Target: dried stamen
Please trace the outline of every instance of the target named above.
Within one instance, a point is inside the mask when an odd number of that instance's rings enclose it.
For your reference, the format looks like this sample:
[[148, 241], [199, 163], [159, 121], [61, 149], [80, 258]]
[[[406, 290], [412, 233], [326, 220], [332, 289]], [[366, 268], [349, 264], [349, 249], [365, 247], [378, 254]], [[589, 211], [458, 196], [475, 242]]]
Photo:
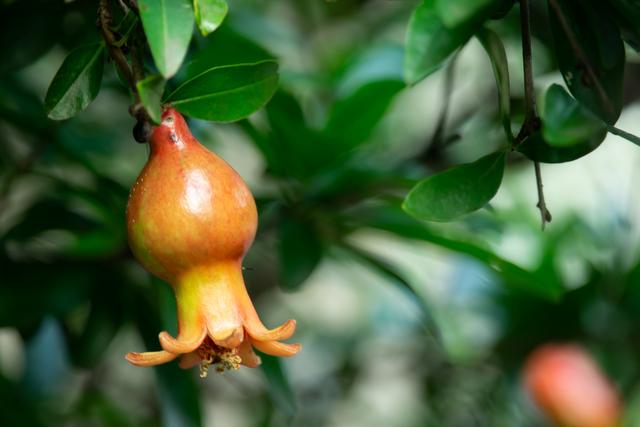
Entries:
[[208, 337], [197, 350], [201, 359], [200, 370], [200, 378], [206, 378], [208, 374], [208, 370], [211, 365], [215, 365], [217, 373], [222, 373], [226, 370], [238, 370], [242, 361], [236, 348], [231, 349], [218, 346]]

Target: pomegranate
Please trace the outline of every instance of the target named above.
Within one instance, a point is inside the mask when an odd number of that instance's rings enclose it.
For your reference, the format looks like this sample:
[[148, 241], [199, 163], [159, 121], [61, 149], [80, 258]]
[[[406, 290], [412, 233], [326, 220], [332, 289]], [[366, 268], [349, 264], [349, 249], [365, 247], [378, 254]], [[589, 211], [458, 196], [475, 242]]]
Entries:
[[617, 391], [586, 351], [577, 345], [567, 344], [547, 344], [535, 350], [528, 360], [524, 370], [524, 382], [526, 388], [542, 411], [546, 413], [559, 427], [616, 427], [620, 424], [621, 403]]
[[150, 156], [130, 193], [126, 215], [130, 247], [138, 260], [149, 271], [172, 285], [176, 296], [178, 315], [178, 334], [175, 338], [165, 331], [159, 334], [161, 351], [127, 354], [126, 359], [136, 366], [152, 366], [168, 362], [180, 356], [180, 366], [186, 368], [200, 364], [203, 377], [211, 364], [219, 370], [238, 369], [241, 364], [250, 367], [258, 366], [260, 361], [252, 348], [274, 356], [293, 356], [300, 350], [300, 345], [279, 342], [293, 336], [296, 324], [293, 319], [274, 329], [267, 329], [260, 320], [247, 292], [242, 275], [242, 260], [253, 241], [257, 226], [257, 211], [253, 197], [243, 180], [227, 163], [200, 144], [190, 132], [184, 119], [174, 108], [163, 111], [161, 124], [152, 130]]

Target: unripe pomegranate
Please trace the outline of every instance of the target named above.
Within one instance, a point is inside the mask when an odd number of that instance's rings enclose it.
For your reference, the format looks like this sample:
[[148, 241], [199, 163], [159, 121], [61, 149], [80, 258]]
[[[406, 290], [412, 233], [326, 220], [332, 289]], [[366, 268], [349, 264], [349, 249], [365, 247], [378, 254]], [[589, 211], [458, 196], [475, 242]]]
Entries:
[[585, 350], [574, 344], [549, 344], [541, 347], [534, 351], [527, 361], [524, 371], [524, 382], [526, 388], [542, 411], [546, 413], [559, 427], [616, 427], [620, 424], [621, 403], [616, 389]]
[[147, 366], [162, 364], [181, 356], [180, 366], [187, 367], [200, 363], [203, 375], [212, 363], [220, 370], [237, 369], [241, 363], [252, 368], [261, 363], [252, 348], [274, 356], [292, 356], [300, 350], [299, 344], [287, 344], [279, 342], [292, 336], [295, 330], [295, 321], [291, 319], [276, 329], [268, 330], [260, 320], [246, 290], [242, 274], [242, 259], [253, 241], [257, 226], [257, 211], [252, 195], [240, 176], [226, 163], [199, 143], [191, 134], [183, 117], [173, 109], [167, 109], [162, 115], [161, 124], [154, 128], [150, 141], [151, 150], [149, 158], [131, 191], [126, 214], [130, 246], [135, 256], [147, 270], [171, 284], [175, 291], [178, 313], [178, 335], [176, 339], [165, 331], [158, 334], [162, 351], [142, 353], [128, 353], [125, 358], [134, 365]]

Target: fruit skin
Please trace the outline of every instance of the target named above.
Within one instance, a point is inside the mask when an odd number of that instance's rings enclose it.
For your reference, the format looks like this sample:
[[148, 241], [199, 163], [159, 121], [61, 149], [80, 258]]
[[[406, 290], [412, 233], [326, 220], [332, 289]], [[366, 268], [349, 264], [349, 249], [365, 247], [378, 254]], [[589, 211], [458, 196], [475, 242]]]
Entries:
[[616, 389], [587, 352], [576, 344], [547, 344], [534, 351], [526, 363], [524, 370], [524, 386], [542, 411], [560, 427], [615, 427], [620, 425], [621, 401]]
[[253, 350], [253, 346], [268, 354], [279, 356], [292, 356], [300, 350], [300, 345], [277, 342], [291, 336], [295, 330], [295, 320], [290, 320], [270, 331], [262, 324], [246, 290], [242, 275], [242, 260], [254, 239], [258, 220], [256, 207], [252, 194], [240, 176], [226, 163], [199, 143], [190, 132], [184, 118], [172, 108], [163, 112], [161, 124], [154, 129], [150, 141], [150, 156], [131, 191], [126, 213], [129, 243], [134, 255], [147, 270], [171, 284], [175, 290], [178, 313], [178, 337], [174, 338], [166, 332], [158, 334], [163, 351], [143, 353], [127, 353], [127, 360], [137, 366], [151, 366], [167, 362], [181, 356], [181, 366], [188, 367], [203, 361], [207, 364], [220, 363], [225, 368], [236, 368], [240, 363], [253, 367], [260, 363]]
[[183, 118], [174, 110], [168, 110], [163, 115], [162, 124], [154, 129], [150, 142], [151, 153], [148, 161], [131, 191], [127, 211], [127, 222], [131, 248], [138, 259], [149, 271], [163, 279], [172, 283], [189, 268], [209, 264], [213, 261], [228, 261], [241, 260], [252, 243], [257, 229], [257, 209], [251, 193], [240, 176], [226, 163], [199, 143], [191, 134]]

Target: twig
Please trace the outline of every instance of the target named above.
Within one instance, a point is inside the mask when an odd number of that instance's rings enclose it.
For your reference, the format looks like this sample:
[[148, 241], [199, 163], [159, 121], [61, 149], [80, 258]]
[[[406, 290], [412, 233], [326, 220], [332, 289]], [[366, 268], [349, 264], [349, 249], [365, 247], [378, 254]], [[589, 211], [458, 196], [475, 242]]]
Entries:
[[552, 221], [552, 216], [548, 209], [547, 210], [543, 189], [543, 185], [540, 164], [538, 161], [534, 161], [534, 165], [538, 197], [538, 201], [537, 206], [540, 211], [542, 225], [541, 223], [542, 230], [544, 230], [547, 222], [548, 223]]
[[[123, 51], [119, 42], [115, 37], [110, 27], [112, 22], [112, 17], [109, 6], [109, 0], [100, 0], [98, 12], [100, 32], [108, 49], [109, 55], [128, 84], [130, 92], [133, 94], [135, 101], [129, 110], [130, 114], [136, 118], [137, 122], [134, 128], [133, 133], [135, 140], [142, 143], [147, 142], [150, 136], [151, 125], [149, 116], [142, 104], [137, 88], [136, 83], [144, 77], [144, 72], [141, 57], [141, 52], [139, 44], [135, 41], [132, 44], [132, 66], [130, 66]], [[129, 3], [132, 9], [137, 13], [137, 5], [135, 1], [130, 1]]]
[[99, 28], [108, 50], [110, 56], [114, 61], [120, 72], [128, 84], [130, 89], [134, 95], [137, 95], [136, 83], [126, 58], [120, 47], [118, 46], [118, 42], [110, 28], [112, 21], [111, 13], [109, 7], [108, 0], [100, 0], [98, 12], [99, 18]]
[[520, 12], [522, 40], [523, 63], [524, 81], [525, 111], [525, 120], [516, 138], [516, 145], [520, 143], [540, 128], [541, 124], [537, 112], [532, 65], [531, 33], [530, 18], [529, 0], [520, 0]]
[[[516, 138], [516, 145], [527, 139], [530, 135], [539, 130], [541, 126], [541, 122], [537, 112], [532, 64], [530, 9], [529, 0], [520, 0], [520, 10], [522, 41], [523, 63], [525, 102], [525, 120]], [[538, 197], [538, 201], [537, 206], [540, 211], [542, 226], [543, 231], [547, 223], [552, 221], [552, 216], [547, 208], [544, 196], [542, 178], [539, 161], [534, 161], [534, 165]]]

